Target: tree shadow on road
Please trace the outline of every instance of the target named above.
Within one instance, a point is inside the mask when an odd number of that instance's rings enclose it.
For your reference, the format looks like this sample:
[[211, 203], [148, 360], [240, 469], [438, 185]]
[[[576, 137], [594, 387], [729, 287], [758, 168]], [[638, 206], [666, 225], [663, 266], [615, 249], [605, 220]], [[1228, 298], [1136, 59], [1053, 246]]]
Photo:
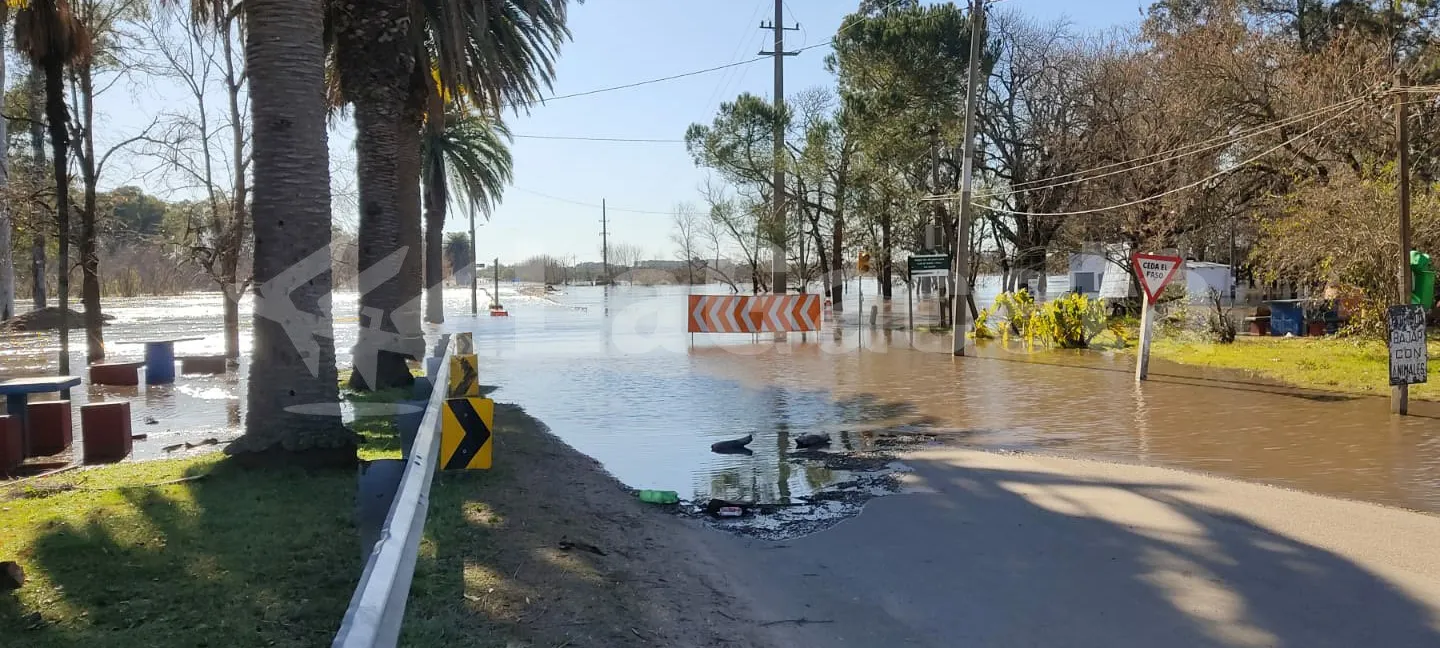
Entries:
[[[1086, 479], [1044, 469], [1012, 469], [1012, 459], [969, 453], [979, 459], [954, 462], [923, 458], [915, 460], [920, 488], [934, 491], [872, 500], [862, 515], [830, 530], [778, 546], [752, 541], [731, 550], [750, 562], [750, 580], [762, 583], [760, 595], [771, 617], [831, 621], [822, 625], [800, 625], [782, 630], [795, 645], [866, 645], [1134, 647], [1177, 646], [1352, 647], [1356, 646], [1417, 647], [1440, 645], [1440, 608], [1423, 602], [1351, 558], [1278, 532], [1245, 517], [1206, 506], [1216, 496], [1192, 480]], [[1377, 551], [1385, 551], [1386, 530], [1373, 529]]]

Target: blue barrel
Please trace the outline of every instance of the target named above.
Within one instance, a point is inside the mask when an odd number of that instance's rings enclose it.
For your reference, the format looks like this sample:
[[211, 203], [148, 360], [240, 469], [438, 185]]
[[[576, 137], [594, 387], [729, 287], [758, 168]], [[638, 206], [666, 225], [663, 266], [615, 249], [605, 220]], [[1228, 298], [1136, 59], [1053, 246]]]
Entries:
[[145, 350], [146, 385], [169, 384], [175, 382], [174, 342], [164, 342], [146, 342]]

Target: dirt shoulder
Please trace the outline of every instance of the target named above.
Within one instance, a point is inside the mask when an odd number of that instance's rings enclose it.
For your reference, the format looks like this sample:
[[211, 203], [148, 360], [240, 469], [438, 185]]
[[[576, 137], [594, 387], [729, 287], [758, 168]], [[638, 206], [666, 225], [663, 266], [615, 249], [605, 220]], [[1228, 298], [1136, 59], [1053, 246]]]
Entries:
[[765, 646], [764, 629], [735, 597], [700, 534], [716, 533], [641, 502], [593, 460], [567, 446], [516, 405], [497, 405], [494, 470], [438, 475], [433, 486], [427, 532], [410, 599], [402, 646], [636, 646]]

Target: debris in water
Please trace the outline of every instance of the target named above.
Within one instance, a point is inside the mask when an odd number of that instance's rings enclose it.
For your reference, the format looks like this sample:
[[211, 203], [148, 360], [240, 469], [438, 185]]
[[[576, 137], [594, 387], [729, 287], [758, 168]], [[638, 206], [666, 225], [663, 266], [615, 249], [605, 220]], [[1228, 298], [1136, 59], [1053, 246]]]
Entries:
[[747, 454], [752, 453], [746, 446], [753, 441], [753, 434], [747, 434], [744, 438], [724, 441], [713, 443], [711, 447], [712, 452], [723, 454]]
[[135, 441], [140, 441], [148, 439], [148, 434], [142, 433], [137, 434], [132, 434], [131, 439]]
[[146, 416], [143, 422], [147, 425], [153, 425], [158, 424], [158, 420], [150, 416]]
[[169, 445], [162, 447], [162, 452], [169, 453], [179, 449], [186, 448], [189, 444], [182, 443], [180, 444], [175, 444]]
[[654, 490], [646, 489], [640, 491], [638, 494], [639, 499], [643, 502], [654, 504], [670, 505], [677, 504], [679, 500], [678, 492], [666, 490]]
[[829, 433], [816, 433], [814, 434], [804, 434], [795, 438], [796, 447], [800, 449], [807, 449], [830, 445], [831, 439]]

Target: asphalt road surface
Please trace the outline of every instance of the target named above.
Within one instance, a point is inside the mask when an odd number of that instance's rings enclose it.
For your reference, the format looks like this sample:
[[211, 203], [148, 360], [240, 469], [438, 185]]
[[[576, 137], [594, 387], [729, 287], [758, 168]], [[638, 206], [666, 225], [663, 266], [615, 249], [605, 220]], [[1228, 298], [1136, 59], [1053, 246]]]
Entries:
[[1055, 458], [935, 449], [904, 458], [915, 470], [909, 486], [917, 492], [872, 500], [860, 516], [804, 538], [774, 543], [710, 533], [701, 545], [775, 645], [800, 647], [975, 646], [1153, 647], [1158, 646], [1323, 647], [1440, 647], [1440, 517], [1164, 469]]

